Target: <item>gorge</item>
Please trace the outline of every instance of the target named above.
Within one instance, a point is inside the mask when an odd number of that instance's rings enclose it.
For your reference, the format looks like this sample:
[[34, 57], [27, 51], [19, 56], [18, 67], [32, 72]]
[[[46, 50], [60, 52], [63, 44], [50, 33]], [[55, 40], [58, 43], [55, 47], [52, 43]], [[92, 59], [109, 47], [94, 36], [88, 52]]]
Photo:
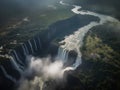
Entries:
[[[113, 22], [119, 24], [120, 24], [119, 20], [116, 19], [110, 16], [104, 15], [89, 11], [81, 10], [82, 8], [81, 6], [71, 5], [70, 6], [74, 7], [70, 10], [77, 15], [85, 16], [90, 17], [90, 20], [86, 21], [82, 26], [81, 24], [76, 26], [71, 29], [71, 32], [66, 35], [67, 32], [65, 32], [63, 31], [62, 35], [65, 36], [64, 39], [61, 39], [61, 37], [59, 42], [58, 40], [58, 45], [51, 45], [51, 41], [58, 35], [55, 34], [58, 34], [62, 31], [57, 31], [56, 25], [58, 25], [59, 27], [59, 23], [61, 24], [62, 22], [56, 23], [55, 24], [56, 27], [52, 26], [52, 25], [49, 27], [51, 31], [51, 33], [47, 32], [50, 30], [47, 30], [44, 32], [37, 35], [31, 39], [24, 43], [20, 46], [16, 48], [10, 52], [10, 60], [9, 60], [6, 62], [10, 64], [3, 63], [0, 67], [0, 70], [5, 78], [7, 78], [11, 82], [19, 86], [16, 88], [19, 90], [45, 90], [45, 82], [50, 79], [60, 79], [64, 77], [65, 72], [69, 71], [70, 70], [76, 70], [81, 63], [82, 65], [82, 59], [81, 46], [82, 48], [84, 38], [87, 32], [92, 28], [99, 25], [102, 25], [109, 22], [109, 23]], [[70, 62], [69, 60], [69, 56], [70, 52], [73, 52], [75, 55], [75, 57], [70, 57], [73, 59], [71, 63], [67, 65], [65, 64]], [[71, 21], [77, 17], [78, 20], [78, 16], [75, 16], [75, 18], [69, 19], [66, 21], [62, 21], [64, 22]], [[63, 5], [70, 5], [68, 4], [67, 4], [62, 1], [60, 1], [60, 4]], [[62, 28], [68, 29], [68, 33], [69, 32], [69, 26], [64, 27]], [[52, 52], [53, 54], [53, 58], [51, 54], [51, 57], [47, 56]], [[60, 27], [64, 26], [64, 23], [63, 23]], [[79, 22], [80, 21], [76, 21], [78, 25]], [[50, 50], [54, 49], [53, 52]], [[31, 85], [31, 87], [28, 86]]]

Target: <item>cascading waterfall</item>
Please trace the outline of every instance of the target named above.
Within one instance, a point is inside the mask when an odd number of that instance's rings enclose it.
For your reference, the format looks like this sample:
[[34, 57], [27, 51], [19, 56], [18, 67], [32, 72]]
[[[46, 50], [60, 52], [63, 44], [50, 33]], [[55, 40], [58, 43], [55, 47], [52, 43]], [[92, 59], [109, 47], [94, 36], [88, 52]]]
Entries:
[[13, 54], [14, 53], [12, 56], [14, 60], [14, 62], [16, 62], [19, 68], [23, 70], [24, 70], [24, 66], [21, 61], [20, 61], [18, 56], [17, 55], [15, 50], [13, 50]]
[[[21, 68], [18, 64], [17, 62], [16, 64], [15, 58], [14, 60], [12, 56], [9, 56], [10, 61], [10, 65], [12, 65], [12, 69], [13, 68], [21, 74], [22, 74], [23, 70]], [[14, 77], [10, 75], [12, 74], [8, 74], [6, 68], [5, 70], [4, 66], [0, 65], [0, 69], [1, 69], [5, 77], [14, 83], [18, 82], [16, 81], [18, 80]]]
[[[101, 20], [98, 22], [91, 21], [93, 22], [91, 22], [87, 25], [79, 29], [77, 30], [79, 31], [75, 31], [74, 34], [64, 37], [66, 38], [60, 42], [59, 43], [63, 45], [60, 45], [58, 52], [58, 57], [63, 57], [61, 58], [64, 62], [66, 56], [67, 58], [68, 56], [69, 55], [64, 52], [67, 52], [63, 50], [65, 50], [69, 51], [74, 50], [76, 51], [78, 55], [75, 62], [72, 66], [73, 67], [67, 67], [63, 70], [65, 71], [66, 70], [75, 70], [82, 62], [82, 57], [81, 59], [82, 55], [80, 49], [83, 43], [83, 40], [86, 33], [92, 28], [99, 25], [104, 25], [102, 24], [109, 22], [107, 21], [112, 22], [114, 22], [120, 24], [119, 20], [116, 19], [110, 16], [104, 15], [89, 11], [81, 10], [79, 9], [83, 8], [81, 6], [73, 5], [72, 6], [74, 7], [71, 11], [76, 14], [87, 15], [91, 15], [99, 18]], [[69, 5], [65, 3], [62, 2], [64, 1], [60, 1], [60, 4], [63, 5]]]
[[[19, 58], [19, 54], [15, 51], [17, 50], [13, 50], [10, 57], [11, 63], [13, 68], [14, 66], [15, 70], [18, 70], [16, 71], [20, 72], [21, 75], [24, 69], [25, 69], [24, 65], [26, 64], [24, 63], [23, 63], [21, 59]], [[33, 53], [33, 47], [31, 41], [30, 40], [28, 41], [31, 48], [30, 48], [32, 52], [29, 52], [28, 48], [29, 49], [26, 43], [25, 43], [21, 45], [23, 52], [25, 56], [24, 61], [26, 59], [26, 55], [27, 56], [31, 53]], [[36, 52], [38, 49], [38, 47], [41, 47], [41, 40], [40, 42], [39, 37], [35, 38], [33, 39], [35, 46]], [[36, 44], [37, 40], [35, 39], [38, 39], [40, 45], [37, 45], [37, 42]], [[7, 74], [7, 71], [6, 72]]]
[[31, 53], [34, 53], [33, 46], [30, 39], [29, 41], [28, 39], [29, 46], [30, 44]]
[[67, 60], [68, 58], [69, 51], [66, 50], [60, 47], [59, 47], [58, 51], [58, 55], [57, 56], [58, 60], [63, 60], [64, 64]]
[[[89, 25], [84, 26], [81, 28], [80, 28], [72, 34], [68, 36], [64, 37], [66, 38], [60, 42], [59, 41], [60, 46], [58, 50], [57, 59], [57, 60], [61, 60], [62, 64], [61, 63], [61, 62], [58, 62], [57, 61], [57, 65], [55, 61], [55, 66], [54, 63], [50, 64], [50, 65], [48, 68], [47, 66], [44, 68], [46, 73], [51, 75], [51, 73], [57, 75], [58, 77], [57, 71], [61, 71], [58, 73], [64, 74], [65, 71], [71, 70], [75, 70], [82, 62], [82, 54], [80, 50], [80, 49], [83, 44], [83, 40], [86, 33], [92, 28], [96, 26], [101, 25], [108, 22], [108, 21], [111, 22], [120, 23], [118, 20], [112, 17], [105, 15], [104, 15], [89, 11], [81, 10], [82, 7], [81, 6], [71, 5], [75, 8], [71, 9], [71, 11], [76, 14], [86, 15], [89, 15], [97, 17], [101, 20], [98, 22], [93, 21], [88, 24]], [[39, 35], [37, 38], [33, 38], [33, 40], [28, 40], [26, 45], [26, 43], [25, 43], [21, 45], [21, 46], [23, 50], [22, 50], [25, 56], [25, 57], [31, 54], [32, 54], [36, 53], [34, 52], [40, 50], [42, 47], [41, 41]], [[24, 64], [19, 57], [19, 54], [14, 50], [12, 55], [11, 58], [11, 62], [14, 68], [20, 72], [20, 74], [22, 74], [24, 69]], [[65, 63], [67, 63], [69, 54], [70, 51], [74, 51], [78, 54], [77, 55], [75, 62], [70, 66], [63, 69], [63, 68], [62, 63], [63, 65]], [[7, 78], [14, 82], [16, 82], [16, 80], [9, 75], [8, 74], [6, 70], [5, 71], [4, 67], [0, 66], [0, 67], [5, 75], [6, 77]], [[43, 84], [44, 84], [44, 80], [41, 80], [44, 78], [40, 77], [38, 83], [42, 83], [40, 85], [40, 90], [42, 90]], [[64, 3], [61, 1], [60, 0], [60, 4], [65, 5], [69, 6], [67, 5], [69, 4]], [[60, 63], [60, 65], [59, 69], [57, 69], [56, 69], [56, 65], [58, 66], [59, 65]], [[54, 72], [55, 70], [55, 68], [56, 70], [56, 72]], [[48, 70], [45, 69], [47, 68]], [[38, 81], [38, 78], [37, 79]]]
[[23, 44], [24, 50], [25, 48], [26, 55], [30, 54], [29, 53], [29, 52], [28, 48], [26, 44]]
[[22, 44], [22, 47], [24, 55], [27, 56], [27, 54], [26, 50], [24, 46], [24, 44]]
[[[35, 84], [32, 84], [33, 87], [39, 86], [38, 89], [41, 90], [43, 89], [43, 85], [44, 85], [46, 80], [48, 80], [48, 78], [52, 78], [53, 79], [58, 78], [56, 79], [63, 77], [65, 71], [74, 70], [82, 63], [82, 54], [80, 50], [80, 48], [81, 48], [83, 44], [83, 40], [86, 33], [92, 28], [96, 26], [101, 25], [107, 22], [108, 21], [112, 22], [116, 22], [119, 23], [119, 21], [114, 18], [113, 18], [109, 16], [103, 15], [88, 11], [79, 11], [79, 9], [81, 9], [81, 6], [71, 5], [74, 7], [71, 11], [76, 14], [87, 15], [91, 15], [99, 18], [101, 20], [98, 22], [93, 21], [88, 24], [89, 25], [84, 26], [81, 28], [80, 28], [72, 34], [68, 36], [65, 37], [65, 39], [58, 43], [61, 45], [59, 47], [57, 56], [56, 61], [48, 63], [49, 62], [44, 62], [45, 60], [38, 59], [34, 59], [34, 57], [32, 57], [30, 65], [32, 65], [31, 69], [29, 70], [35, 70], [35, 72], [39, 75], [35, 77], [36, 78], [31, 81]], [[78, 54], [77, 55], [75, 62], [70, 66], [64, 68], [64, 63], [67, 63], [69, 54], [70, 51], [74, 51]], [[60, 4], [69, 6], [68, 4], [64, 3], [61, 1], [60, 0]], [[39, 47], [41, 47], [41, 45], [40, 38], [38, 38]], [[29, 40], [29, 44], [32, 49], [32, 46]], [[21, 85], [20, 89], [22, 87]], [[28, 87], [27, 87], [28, 89], [30, 88]], [[42, 76], [41, 74], [42, 72]], [[26, 90], [25, 88], [24, 90]], [[35, 41], [34, 42], [35, 44]], [[36, 48], [36, 45], [35, 46]], [[48, 58], [47, 59], [48, 61]]]
[[14, 56], [15, 54], [16, 59], [20, 65], [21, 64], [23, 67], [24, 65], [22, 61], [21, 61], [16, 51], [17, 50], [13, 50]]
[[[27, 42], [21, 45], [22, 46], [17, 49], [17, 50], [13, 50], [9, 53], [11, 54], [5, 57], [8, 57], [10, 60], [10, 64], [12, 68], [14, 68], [15, 71], [20, 72], [18, 73], [21, 77], [22, 76], [26, 67], [25, 68], [26, 63], [25, 62], [27, 61], [23, 62], [24, 59], [25, 61], [27, 56], [36, 52], [41, 49], [42, 44], [41, 43], [39, 35], [38, 37], [33, 38], [32, 40], [28, 40]], [[0, 65], [0, 69], [1, 69], [5, 77], [14, 83], [16, 83], [18, 79], [17, 80], [14, 76], [13, 78], [13, 75], [9, 74], [8, 73], [7, 69], [4, 68], [4, 66]], [[22, 51], [18, 53], [18, 50], [19, 50]], [[20, 50], [21, 49], [23, 50]], [[30, 49], [32, 50], [29, 50]], [[25, 56], [22, 56], [23, 55]]]
[[[65, 43], [65, 44], [60, 46], [60, 48], [65, 48], [63, 50], [69, 50], [67, 51], [75, 50], [76, 51], [78, 55], [75, 62], [72, 67], [74, 68], [72, 69], [76, 69], [82, 62], [81, 59], [82, 61], [81, 57], [82, 55], [80, 51], [80, 47], [81, 47], [83, 43], [83, 39], [85, 35], [88, 31], [88, 30], [94, 26], [98, 25], [98, 23], [96, 22], [91, 22], [90, 24], [81, 28], [72, 35], [65, 37], [65, 39], [63, 41], [59, 42], [60, 44]], [[60, 56], [62, 55], [57, 55]], [[65, 51], [61, 51], [63, 52]]]
[[23, 71], [22, 68], [21, 70], [18, 64], [16, 63], [15, 59], [11, 56], [10, 58], [12, 65], [16, 70], [20, 72], [20, 75]]

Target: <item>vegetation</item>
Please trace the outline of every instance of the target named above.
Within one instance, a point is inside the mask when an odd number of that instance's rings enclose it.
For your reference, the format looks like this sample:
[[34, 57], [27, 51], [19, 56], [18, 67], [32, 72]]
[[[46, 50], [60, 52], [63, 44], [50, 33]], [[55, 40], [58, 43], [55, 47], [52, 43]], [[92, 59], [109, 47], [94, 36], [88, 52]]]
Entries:
[[[25, 13], [24, 12], [22, 16], [20, 15], [19, 15], [16, 17], [11, 17], [11, 19], [0, 28], [0, 46], [3, 46], [6, 50], [6, 48], [8, 49], [12, 49], [24, 42], [33, 37], [37, 34], [45, 30], [47, 30], [47, 27], [48, 29], [50, 25], [58, 21], [66, 19], [72, 17], [74, 15], [70, 10], [71, 7], [61, 6], [58, 2], [55, 6], [55, 8], [51, 7], [47, 7], [39, 10], [32, 11]], [[24, 19], [27, 15], [28, 21], [24, 21]]]
[[[120, 45], [120, 44], [115, 42], [119, 42], [117, 38], [115, 38], [119, 36], [119, 33], [115, 34], [117, 35], [112, 34], [116, 32], [120, 32], [119, 29], [114, 28], [108, 25], [108, 24], [104, 24], [106, 25], [94, 27], [93, 29], [89, 31], [84, 40], [84, 44], [82, 48], [83, 58], [83, 62], [81, 66], [76, 71], [74, 75], [76, 77], [81, 81], [84, 87], [88, 90], [119, 90], [120, 88], [119, 83], [120, 85], [120, 55], [119, 50], [116, 50], [116, 46], [118, 48]], [[112, 28], [109, 28], [110, 27]], [[109, 35], [110, 34], [112, 35]]]
[[113, 64], [117, 67], [118, 66], [119, 67], [120, 66], [120, 62], [117, 58], [119, 57], [119, 53], [118, 53], [111, 48], [111, 47], [106, 44], [103, 43], [101, 39], [94, 35], [89, 35], [86, 39], [85, 46], [83, 47], [86, 47], [83, 52], [85, 53], [83, 54], [87, 57], [84, 58], [89, 59], [93, 59], [94, 61], [98, 61], [102, 59], [103, 62], [104, 60], [104, 62]]

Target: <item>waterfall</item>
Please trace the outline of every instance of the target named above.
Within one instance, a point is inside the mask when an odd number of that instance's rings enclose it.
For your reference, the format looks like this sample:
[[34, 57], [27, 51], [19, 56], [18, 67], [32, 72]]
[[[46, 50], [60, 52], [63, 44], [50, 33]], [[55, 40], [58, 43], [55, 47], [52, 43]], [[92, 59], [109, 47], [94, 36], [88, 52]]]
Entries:
[[27, 56], [29, 53], [28, 49], [26, 44], [24, 44], [26, 43], [22, 44], [22, 47], [24, 55]]
[[66, 51], [65, 57], [65, 61], [66, 63], [68, 59], [69, 51]]
[[[22, 44], [22, 49], [23, 49], [23, 52], [25, 56], [29, 55], [29, 54], [32, 54], [35, 53], [35, 51], [38, 51], [39, 48], [41, 48], [42, 45], [41, 45], [41, 41], [39, 37], [36, 38], [33, 38], [32, 40], [28, 40], [27, 42], [28, 42], [28, 45], [26, 43]], [[30, 45], [28, 46], [28, 45]], [[38, 42], [38, 43], [37, 43]], [[30, 47], [30, 48], [29, 48]], [[30, 50], [29, 49], [30, 49]]]
[[21, 64], [23, 66], [25, 65], [23, 63], [18, 56], [16, 51], [14, 50], [13, 49], [14, 56], [15, 54], [16, 59], [20, 65]]
[[1, 70], [2, 68], [3, 73], [5, 76], [7, 78], [15, 83], [16, 83], [16, 79], [11, 76], [8, 74], [3, 66], [0, 66]]
[[72, 67], [73, 67], [73, 71], [74, 70], [81, 64], [82, 64], [82, 60], [80, 56], [77, 56], [76, 60]]
[[17, 62], [16, 61], [17, 65], [17, 66], [23, 70], [24, 70], [24, 68], [18, 61], [12, 53], [12, 57], [11, 55], [13, 62], [14, 60], [14, 65], [16, 60]]
[[[70, 67], [66, 67], [63, 71], [70, 70], [75, 70], [82, 62], [82, 57], [81, 59], [82, 55], [80, 49], [83, 43], [83, 40], [86, 33], [92, 28], [99, 25], [103, 25], [105, 23], [109, 21], [110, 22], [114, 22], [120, 24], [119, 20], [116, 19], [110, 16], [104, 15], [89, 11], [85, 10], [81, 10], [82, 7], [81, 6], [73, 5], [71, 5], [75, 8], [71, 9], [71, 11], [76, 14], [86, 15], [89, 15], [97, 17], [101, 20], [98, 22], [93, 21], [91, 22], [87, 25], [81, 28], [80, 28], [71, 35], [65, 37], [65, 39], [58, 43], [63, 44], [61, 45], [60, 46], [58, 52], [58, 56], [62, 58], [60, 59], [63, 59], [64, 61], [65, 57], [68, 57], [68, 54], [66, 53], [67, 49], [69, 51], [74, 50], [76, 51], [78, 55], [74, 64]], [[62, 5], [67, 5], [68, 7], [68, 4], [64, 3], [62, 2], [64, 1], [60, 1], [61, 6]]]
[[[23, 55], [24, 53], [25, 58], [22, 59], [25, 60], [26, 59], [26, 55], [27, 57], [30, 53], [34, 53], [34, 50], [37, 51], [39, 47], [40, 49], [41, 45], [41, 42], [39, 37], [36, 38], [35, 39], [34, 37], [33, 42], [29, 40], [27, 45], [26, 43], [25, 43], [21, 45], [22, 51]], [[25, 67], [24, 68], [25, 64], [24, 61], [23, 63], [19, 55], [21, 55], [21, 52], [19, 53], [18, 54], [16, 50], [13, 50], [11, 53], [10, 59], [11, 61], [12, 67], [14, 67], [14, 69], [21, 73], [24, 71]], [[38, 40], [38, 44], [37, 42]], [[30, 51], [28, 50], [30, 49]], [[33, 46], [33, 44], [34, 44], [34, 45]], [[29, 47], [30, 45], [30, 48]], [[33, 48], [34, 48], [34, 49], [33, 49]]]
[[36, 52], [38, 50], [37, 45], [35, 38], [33, 40], [35, 47]]
[[26, 44], [23, 44], [23, 45], [25, 49], [26, 54], [27, 54], [28, 56], [29, 52], [28, 48]]
[[28, 42], [29, 43], [32, 54], [34, 53], [33, 47], [31, 41], [29, 39]]
[[[110, 17], [110, 16], [98, 14], [93, 12], [82, 10], [81, 9], [82, 7], [80, 6], [72, 5], [75, 8], [71, 9], [71, 11], [76, 14], [87, 15], [89, 15], [94, 16], [99, 18], [100, 20], [99, 22], [93, 21], [91, 22], [87, 25], [82, 27], [77, 30], [72, 34], [68, 36], [66, 36], [63, 40], [59, 42], [60, 46], [59, 47], [56, 61], [55, 62], [51, 62], [49, 63], [46, 59], [46, 61], [43, 59], [34, 60], [35, 63], [32, 64], [30, 70], [33, 70], [33, 73], [37, 74], [37, 77], [40, 77], [40, 80], [39, 78], [35, 78], [35, 82], [37, 80], [39, 81], [36, 83], [32, 83], [34, 84], [33, 86], [38, 83], [40, 85], [40, 89], [42, 90], [45, 80], [46, 80], [52, 77], [53, 78], [57, 79], [61, 76], [63, 76], [65, 71], [71, 70], [75, 70], [81, 63], [82, 65], [82, 54], [80, 48], [81, 48], [83, 44], [83, 40], [87, 32], [92, 28], [96, 26], [101, 25], [107, 22], [107, 21], [114, 22], [120, 22], [114, 18]], [[27, 44], [23, 44], [22, 47], [23, 50], [22, 50], [25, 56], [32, 54], [39, 50], [42, 49], [42, 46], [40, 37], [38, 35], [38, 37], [31, 39], [33, 40], [28, 40]], [[24, 64], [20, 59], [19, 55], [14, 49], [13, 53], [13, 57], [11, 57], [11, 62], [15, 70], [19, 71], [21, 75], [25, 69], [24, 68]], [[68, 61], [69, 63], [69, 54], [71, 51], [75, 51], [77, 54], [76, 60], [75, 61], [72, 65], [68, 66], [66, 64], [66, 68], [65, 65]], [[0, 67], [7, 78], [13, 81], [14, 82], [16, 82], [16, 80], [8, 74], [4, 67], [0, 66]], [[69, 6], [66, 4], [61, 1], [60, 0], [60, 4]], [[48, 40], [49, 38], [49, 32], [48, 34]], [[60, 62], [58, 61], [57, 60], [61, 60]], [[29, 74], [28, 72], [25, 73]], [[35, 66], [34, 68], [32, 67]], [[32, 79], [30, 82], [31, 83]], [[30, 61], [29, 63], [31, 63]], [[35, 72], [34, 70], [35, 68]], [[47, 64], [48, 63], [50, 64]], [[44, 76], [41, 76], [42, 75]]]
[[24, 44], [20, 45], [22, 46], [23, 52], [26, 57], [27, 55], [27, 53], [25, 49]]
[[10, 61], [11, 59], [11, 63], [15, 69], [16, 70], [20, 72], [21, 74], [23, 72], [22, 69], [21, 70], [19, 66], [15, 61], [15, 60], [11, 55], [10, 59], [11, 57]]
[[68, 57], [69, 51], [66, 50], [61, 47], [59, 47], [58, 51], [58, 55], [57, 56], [58, 60], [61, 60], [65, 63], [68, 59]]

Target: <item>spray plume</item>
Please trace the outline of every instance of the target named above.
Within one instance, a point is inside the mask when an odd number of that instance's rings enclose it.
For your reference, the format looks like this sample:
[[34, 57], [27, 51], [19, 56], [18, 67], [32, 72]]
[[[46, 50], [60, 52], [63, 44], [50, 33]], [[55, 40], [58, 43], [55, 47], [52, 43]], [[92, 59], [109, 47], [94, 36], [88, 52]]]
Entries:
[[[59, 43], [63, 45], [61, 45], [58, 51], [58, 54], [56, 60], [54, 62], [50, 62], [52, 61], [50, 58], [50, 57], [39, 59], [41, 58], [37, 58], [33, 57], [29, 58], [29, 63], [28, 68], [25, 72], [25, 77], [22, 78], [20, 84], [21, 82], [21, 84], [18, 90], [42, 90], [44, 85], [44, 82], [49, 79], [59, 79], [63, 78], [64, 73], [65, 71], [74, 70], [82, 63], [81, 57], [82, 55], [80, 49], [83, 43], [83, 39], [85, 35], [89, 30], [95, 26], [102, 25], [105, 23], [110, 22], [112, 23], [113, 22], [120, 24], [120, 22], [116, 19], [112, 17], [105, 15], [100, 14], [88, 11], [78, 10], [82, 8], [83, 7], [79, 6], [73, 5], [74, 7], [71, 11], [76, 14], [87, 15], [91, 15], [99, 18], [101, 20], [98, 22], [91, 21], [93, 22], [91, 22], [87, 25], [79, 29], [73, 34], [65, 37], [66, 38]], [[76, 60], [74, 64], [72, 66], [66, 67], [64, 69], [64, 63], [69, 61], [65, 60], [67, 59], [68, 55], [67, 51], [72, 51], [70, 50], [74, 50], [76, 51], [78, 55]], [[29, 76], [33, 76], [33, 78], [29, 80], [25, 78]], [[60, 0], [60, 4], [65, 5], [69, 5], [65, 3], [64, 3], [61, 1]], [[63, 42], [64, 44], [64, 45], [62, 44]]]

